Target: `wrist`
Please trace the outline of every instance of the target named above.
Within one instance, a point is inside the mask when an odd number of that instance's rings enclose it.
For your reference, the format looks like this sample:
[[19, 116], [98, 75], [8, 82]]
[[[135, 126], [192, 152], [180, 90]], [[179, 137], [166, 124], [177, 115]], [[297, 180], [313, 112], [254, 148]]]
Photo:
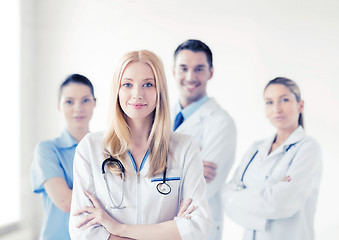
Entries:
[[127, 227], [128, 229], [128, 225], [120, 223], [115, 229], [115, 234], [121, 237], [126, 237], [127, 231], [128, 233]]

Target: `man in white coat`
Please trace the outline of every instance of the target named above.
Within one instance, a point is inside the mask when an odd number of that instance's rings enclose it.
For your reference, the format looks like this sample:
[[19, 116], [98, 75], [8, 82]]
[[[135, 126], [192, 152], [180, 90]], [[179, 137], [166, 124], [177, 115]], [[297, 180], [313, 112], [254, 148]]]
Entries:
[[223, 218], [223, 209], [221, 196], [220, 194], [222, 186], [225, 181], [234, 161], [236, 146], [236, 128], [233, 120], [229, 114], [217, 104], [215, 100], [207, 96], [206, 89], [208, 81], [212, 78], [213, 74], [212, 53], [209, 47], [199, 40], [188, 40], [177, 47], [174, 54], [174, 64], [173, 73], [179, 89], [179, 102], [172, 109], [172, 116], [173, 130], [179, 132], [192, 135], [199, 144], [204, 165], [204, 176], [207, 183], [207, 195], [213, 221], [213, 226], [209, 235], [209, 240], [218, 240], [222, 238]]

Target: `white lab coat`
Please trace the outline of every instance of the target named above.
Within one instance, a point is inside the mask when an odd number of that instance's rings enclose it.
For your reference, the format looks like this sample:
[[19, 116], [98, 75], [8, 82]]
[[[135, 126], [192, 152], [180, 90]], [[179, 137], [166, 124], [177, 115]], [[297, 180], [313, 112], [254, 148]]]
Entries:
[[[207, 184], [207, 195], [213, 223], [209, 236], [209, 240], [219, 240], [222, 238], [223, 218], [224, 211], [220, 192], [228, 174], [234, 162], [236, 146], [236, 127], [234, 122], [230, 115], [223, 109], [219, 106], [212, 97], [197, 110], [176, 129], [176, 132], [178, 132], [190, 135], [198, 142], [201, 152], [202, 160], [213, 162], [218, 165], [216, 178], [214, 180]], [[175, 108], [172, 108], [172, 123], [174, 123], [174, 119], [177, 113]]]
[[[83, 216], [73, 216], [72, 213], [85, 205], [91, 206], [90, 202], [84, 194], [84, 189], [95, 195], [107, 212], [118, 221], [127, 224], [153, 224], [175, 219], [182, 239], [206, 239], [211, 223], [209, 210], [206, 195], [206, 185], [203, 175], [203, 167], [198, 147], [191, 137], [177, 133], [173, 133], [171, 137], [170, 150], [167, 160], [167, 166], [168, 166], [166, 178], [172, 179], [180, 178], [180, 180], [168, 180], [167, 182], [171, 187], [171, 192], [167, 195], [160, 194], [156, 189], [156, 185], [163, 180], [163, 173], [151, 178], [147, 177], [149, 166], [149, 156], [145, 161], [143, 166], [139, 172], [139, 180], [133, 166], [133, 162], [127, 155], [130, 172], [127, 176], [125, 183], [125, 187], [124, 198], [122, 206], [128, 206], [124, 209], [110, 209], [109, 206], [112, 206], [101, 171], [102, 163], [105, 159], [103, 152], [103, 133], [89, 133], [79, 144], [75, 155], [74, 166], [74, 180], [70, 219], [70, 234], [72, 239], [107, 239], [110, 233], [102, 226], [91, 227], [84, 231], [75, 227], [76, 223], [80, 221]], [[108, 172], [107, 177], [108, 185], [115, 204], [119, 205], [122, 195], [122, 187], [120, 178]], [[189, 198], [193, 198], [193, 204], [197, 207], [191, 215], [192, 219], [180, 218], [176, 218], [177, 213], [180, 205], [180, 200]]]
[[[253, 144], [245, 155], [234, 176], [231, 182], [225, 187], [223, 196], [227, 215], [236, 222], [245, 228], [243, 240], [255, 239], [260, 240], [310, 240], [314, 239], [314, 235], [313, 224], [319, 189], [322, 168], [321, 151], [319, 144], [312, 138], [306, 135], [301, 126], [296, 129], [282, 145], [270, 154], [268, 155], [274, 136], [266, 140]], [[247, 188], [242, 190], [237, 191], [236, 187], [239, 182], [248, 163], [258, 149], [258, 153], [248, 167], [243, 179]], [[281, 180], [287, 176], [291, 178], [289, 182]], [[288, 147], [293, 143], [297, 143], [287, 151]], [[274, 163], [277, 163], [275, 168], [272, 167]]]

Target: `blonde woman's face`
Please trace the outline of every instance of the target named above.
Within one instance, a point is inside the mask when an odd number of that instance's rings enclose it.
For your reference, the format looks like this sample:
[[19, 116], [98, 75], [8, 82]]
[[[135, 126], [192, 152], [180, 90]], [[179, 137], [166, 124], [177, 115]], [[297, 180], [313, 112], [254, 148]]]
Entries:
[[297, 101], [295, 95], [285, 86], [281, 84], [272, 84], [267, 87], [264, 93], [265, 104], [266, 112], [266, 116], [273, 126], [275, 126], [279, 130], [292, 131], [296, 129], [298, 125], [299, 114], [302, 113], [304, 104], [303, 100]]
[[58, 108], [63, 115], [66, 121], [67, 127], [70, 129], [80, 129], [85, 128], [85, 129], [89, 127], [89, 122], [92, 117], [93, 111], [96, 103], [89, 87], [83, 84], [71, 83], [63, 87]]
[[139, 62], [133, 62], [128, 64], [125, 70], [121, 80], [118, 96], [121, 108], [128, 118], [132, 119], [142, 119], [151, 118], [156, 106], [157, 97], [155, 77], [151, 68], [148, 64]]

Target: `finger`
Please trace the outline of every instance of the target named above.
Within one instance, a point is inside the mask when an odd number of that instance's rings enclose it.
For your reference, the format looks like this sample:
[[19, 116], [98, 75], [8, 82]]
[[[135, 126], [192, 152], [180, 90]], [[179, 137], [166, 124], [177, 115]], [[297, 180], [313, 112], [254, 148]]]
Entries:
[[204, 161], [203, 162], [204, 167], [208, 167], [213, 169], [217, 169], [217, 166], [214, 162]]
[[217, 172], [213, 171], [207, 169], [205, 170], [204, 171], [204, 176], [206, 176], [210, 178], [215, 178], [216, 174], [216, 173]]
[[192, 199], [190, 198], [189, 198], [183, 203], [185, 204], [181, 204], [178, 214], [178, 215], [182, 215], [186, 210], [191, 203], [192, 203]]
[[88, 216], [84, 216], [81, 221], [77, 224], [75, 225], [78, 229], [79, 228], [86, 224], [93, 219], [93, 216], [91, 215], [86, 215]]
[[206, 181], [211, 181], [216, 177], [216, 173], [212, 171], [213, 172], [211, 172], [207, 170], [204, 171], [204, 176]]
[[99, 223], [96, 218], [93, 218], [91, 221], [87, 222], [86, 226], [84, 226], [83, 230], [85, 230], [90, 227], [94, 225], [99, 224]]
[[85, 207], [84, 207], [80, 209], [79, 209], [75, 212], [73, 214], [74, 216], [79, 215], [85, 213], [93, 213], [94, 210], [93, 207], [87, 206]]
[[196, 208], [194, 205], [192, 206], [191, 206], [184, 212], [187, 214], [191, 214]]
[[97, 200], [90, 192], [86, 191], [84, 191], [85, 194], [89, 199], [92, 203], [95, 208], [101, 208], [101, 206]]

